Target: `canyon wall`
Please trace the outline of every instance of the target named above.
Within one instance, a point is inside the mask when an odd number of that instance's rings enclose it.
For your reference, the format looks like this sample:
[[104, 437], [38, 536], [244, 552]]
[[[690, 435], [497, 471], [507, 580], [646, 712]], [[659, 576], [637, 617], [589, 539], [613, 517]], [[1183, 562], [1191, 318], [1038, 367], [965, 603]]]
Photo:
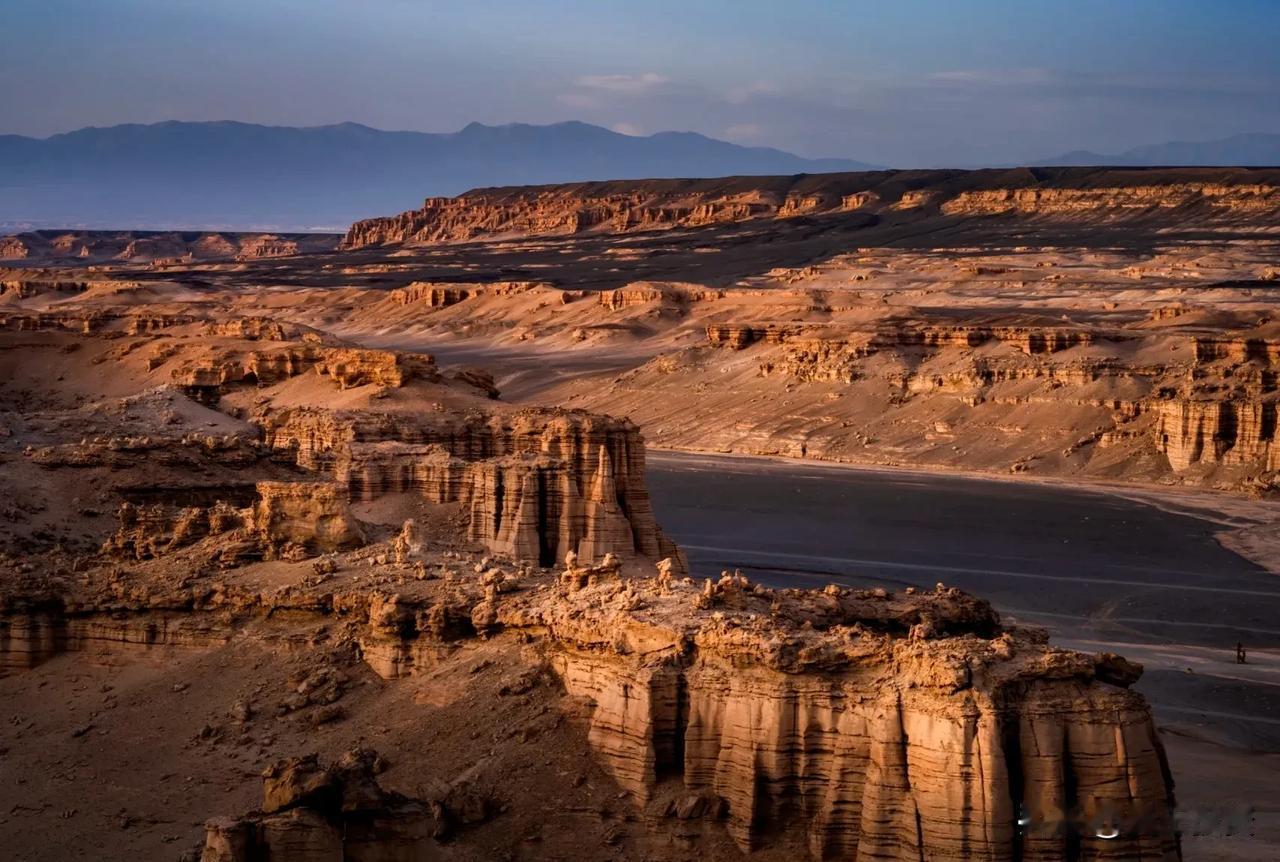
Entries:
[[[212, 646], [257, 617], [351, 621], [365, 661], [388, 681], [420, 672], [429, 680], [459, 641], [481, 636], [537, 674], [538, 661], [561, 681], [568, 701], [586, 704], [585, 742], [657, 841], [668, 840], [673, 858], [693, 834], [723, 829], [742, 853], [802, 844], [814, 860], [1179, 860], [1169, 770], [1145, 700], [1129, 688], [1143, 669], [1111, 654], [1088, 655], [1050, 647], [1042, 630], [1006, 627], [988, 604], [956, 590], [772, 590], [732, 574], [698, 585], [660, 567], [657, 578], [621, 578], [608, 565], [553, 574], [495, 566], [475, 575], [412, 582], [390, 597], [341, 574], [357, 561], [338, 555], [332, 567], [340, 580], [282, 591], [271, 579], [234, 589], [189, 583], [102, 582], [98, 595], [24, 600], [8, 594], [0, 607], [0, 651], [5, 669], [18, 672], [63, 651]], [[206, 859], [237, 862], [258, 858], [236, 843], [272, 844], [260, 829], [292, 796], [286, 770], [275, 766], [266, 773], [263, 813], [209, 823]], [[304, 824], [333, 838], [338, 810]], [[319, 786], [329, 779], [308, 765]]]
[[911, 215], [922, 212], [949, 217], [1002, 215], [1107, 218], [1132, 217], [1150, 210], [1184, 209], [1210, 219], [1224, 217], [1263, 222], [1280, 212], [1280, 171], [1263, 169], [1199, 169], [1026, 168], [1010, 170], [950, 171], [902, 171], [699, 180], [642, 180], [474, 190], [454, 198], [428, 198], [420, 209], [354, 223], [341, 242], [342, 249], [409, 243], [442, 243], [511, 236], [619, 233], [659, 229], [709, 227], [757, 220], [840, 214], [865, 220], [871, 213]]
[[260, 419], [267, 448], [308, 470], [331, 476], [358, 500], [369, 500], [388, 493], [414, 492], [435, 503], [460, 503], [469, 516], [469, 538], [486, 543], [494, 551], [548, 564], [572, 551], [590, 560], [609, 552], [653, 558], [679, 557], [678, 551], [656, 526], [644, 481], [644, 449], [637, 427], [626, 421], [577, 412], [542, 410], [457, 414], [346, 413], [311, 409], [277, 411]]
[[[1136, 444], [1141, 452], [1157, 452], [1173, 475], [1195, 479], [1223, 467], [1235, 472], [1217, 478], [1244, 487], [1263, 487], [1280, 467], [1276, 451], [1280, 350], [1273, 335], [1218, 336], [1200, 333], [1059, 323], [939, 323], [922, 314], [909, 318], [883, 318], [871, 324], [740, 322], [706, 325], [707, 347], [755, 352], [759, 377], [786, 380], [788, 385], [836, 384], [854, 388], [888, 384], [891, 402], [900, 404], [922, 396], [949, 396], [970, 409], [985, 404], [1014, 408], [1039, 405], [1094, 409], [1102, 431], [1080, 437], [1082, 447]], [[1141, 351], [1142, 360], [1128, 358]]]
[[323, 234], [272, 234], [229, 232], [81, 231], [40, 230], [0, 237], [0, 260], [64, 262], [98, 262], [113, 261], [154, 262], [162, 266], [209, 260], [250, 260], [290, 256], [306, 252], [331, 251], [337, 243], [337, 237]]
[[989, 606], [954, 590], [896, 596], [878, 590], [772, 591], [728, 575], [700, 587], [677, 581], [606, 583], [564, 601], [514, 599], [498, 611], [503, 625], [546, 628], [553, 664], [569, 692], [595, 704], [587, 739], [622, 787], [655, 818], [669, 817], [694, 794], [705, 817], [722, 821], [743, 852], [760, 849], [791, 828], [804, 832], [814, 859], [1176, 859], [1171, 786], [1159, 740], [1143, 699], [1127, 689], [1142, 669], [1114, 656], [1087, 656], [1047, 647], [1042, 633], [1003, 628]]

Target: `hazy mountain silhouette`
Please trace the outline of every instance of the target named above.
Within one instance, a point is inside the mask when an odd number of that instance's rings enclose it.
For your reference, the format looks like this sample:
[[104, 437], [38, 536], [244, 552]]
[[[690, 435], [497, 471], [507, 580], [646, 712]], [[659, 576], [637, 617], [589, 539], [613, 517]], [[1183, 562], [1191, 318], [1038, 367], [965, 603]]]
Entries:
[[585, 123], [489, 126], [474, 123], [453, 134], [381, 131], [353, 123], [309, 128], [275, 127], [234, 122], [166, 123], [87, 128], [42, 139], [0, 135], [0, 225], [78, 227], [342, 228], [355, 219], [416, 208], [426, 196], [451, 195], [480, 186], [655, 177], [705, 177], [750, 174], [774, 175], [870, 169], [874, 166], [843, 159], [808, 160], [776, 149], [745, 147], [691, 133], [665, 132], [645, 137], [628, 136]]
[[1280, 134], [1241, 134], [1218, 140], [1202, 142], [1171, 142], [1137, 147], [1118, 154], [1109, 155], [1083, 150], [1074, 151], [1040, 163], [1046, 166], [1242, 166], [1260, 167], [1280, 166]]

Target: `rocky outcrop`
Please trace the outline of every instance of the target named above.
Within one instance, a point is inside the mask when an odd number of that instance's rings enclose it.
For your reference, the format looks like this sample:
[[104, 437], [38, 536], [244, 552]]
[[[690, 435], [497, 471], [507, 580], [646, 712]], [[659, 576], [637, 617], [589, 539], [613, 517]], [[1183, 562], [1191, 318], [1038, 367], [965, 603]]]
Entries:
[[374, 385], [399, 388], [412, 379], [438, 379], [434, 358], [429, 355], [375, 350], [351, 349], [329, 349], [324, 352], [315, 366], [318, 373], [335, 381], [342, 389], [366, 385]]
[[247, 351], [240, 347], [213, 348], [203, 355], [182, 361], [172, 372], [173, 381], [206, 401], [216, 398], [226, 387], [236, 385], [270, 385], [312, 371], [329, 378], [342, 389], [369, 384], [397, 388], [413, 379], [436, 380], [440, 377], [430, 355], [366, 349], [323, 347], [313, 340]]
[[10, 295], [20, 299], [25, 299], [48, 293], [75, 294], [82, 292], [89, 288], [89, 283], [79, 281], [51, 279], [0, 280], [0, 296]]
[[1280, 469], [1273, 448], [1276, 436], [1277, 405], [1273, 402], [1243, 402], [1188, 400], [1159, 402], [1156, 436], [1159, 450], [1164, 453], [1175, 471], [1187, 470], [1194, 465], [1235, 464], [1256, 464], [1267, 470]]
[[249, 260], [331, 250], [336, 246], [338, 237], [321, 234], [270, 234], [230, 232], [214, 233], [131, 231], [65, 231], [39, 230], [0, 238], [0, 259], [106, 261], [186, 263], [196, 260], [240, 259]]
[[[843, 337], [857, 344], [857, 349], [867, 356], [881, 348], [920, 347], [937, 350], [949, 347], [973, 348], [992, 341], [1012, 345], [1028, 355], [1051, 353], [1094, 343], [1097, 336], [1093, 331], [1076, 327], [1050, 327], [983, 325], [940, 325], [905, 322], [900, 325], [881, 324], [862, 332], [855, 331], [844, 336], [834, 331], [821, 335], [824, 340], [832, 342]], [[791, 342], [801, 333], [822, 333], [825, 327], [818, 325], [782, 324], [709, 324], [706, 329], [708, 341], [711, 345], [742, 349], [756, 342], [776, 343]], [[1120, 336], [1110, 335], [1113, 341]]]
[[735, 350], [741, 350], [757, 342], [777, 344], [804, 330], [804, 326], [787, 324], [709, 324], [706, 328], [708, 343], [716, 347], [725, 347]]
[[[88, 653], [95, 659], [139, 656], [155, 648], [204, 649], [224, 643], [230, 638], [230, 630], [211, 619], [176, 608], [154, 608], [144, 615], [112, 617], [99, 614], [72, 614], [60, 601], [51, 597], [45, 602], [10, 602], [0, 599], [0, 677], [29, 670], [56, 656], [68, 653]], [[127, 593], [124, 584], [119, 584], [121, 594]]]
[[267, 234], [244, 239], [240, 244], [235, 258], [239, 260], [254, 260], [268, 258], [288, 257], [299, 254], [300, 250], [298, 242], [271, 234]]
[[309, 327], [294, 323], [285, 322], [272, 318], [257, 316], [237, 317], [209, 321], [205, 326], [209, 335], [255, 341], [273, 341], [277, 342], [300, 341], [311, 343], [322, 343], [333, 340], [330, 336]]
[[601, 305], [611, 311], [619, 311], [638, 306], [662, 305], [679, 308], [691, 302], [698, 302], [716, 299], [722, 295], [720, 291], [697, 286], [657, 282], [640, 282], [610, 291], [602, 291], [597, 294]]
[[415, 492], [435, 503], [458, 502], [469, 515], [468, 537], [506, 555], [547, 563], [572, 550], [590, 558], [607, 552], [658, 559], [676, 554], [674, 546], [658, 531], [643, 482], [644, 452], [638, 429], [626, 421], [566, 411], [523, 410], [514, 413], [409, 415], [369, 412], [354, 414], [308, 409], [279, 411], [261, 419], [266, 447], [304, 468], [331, 476], [357, 499], [369, 500], [391, 492]]
[[1243, 182], [1236, 184], [1187, 182], [1129, 186], [1117, 186], [1082, 189], [1050, 188], [995, 189], [962, 193], [942, 204], [942, 212], [949, 215], [980, 216], [1013, 214], [1059, 216], [1111, 211], [1166, 209], [1200, 205], [1223, 213], [1252, 215], [1280, 211], [1280, 185]]
[[[528, 656], [531, 674], [545, 666], [560, 679], [571, 702], [587, 705], [586, 743], [652, 832], [724, 829], [742, 851], [807, 844], [811, 859], [1179, 860], [1171, 780], [1147, 704], [1131, 689], [1142, 668], [1111, 654], [1090, 655], [1052, 648], [1041, 630], [1005, 627], [989, 605], [957, 590], [775, 590], [752, 584], [737, 572], [697, 584], [661, 564], [656, 578], [621, 577], [616, 559], [588, 565], [571, 556], [562, 575], [492, 567], [469, 575], [412, 581], [386, 596], [353, 582], [279, 589], [278, 574], [260, 581], [262, 593], [196, 584], [142, 584], [115, 573], [95, 598], [77, 597], [74, 615], [57, 599], [0, 602], [0, 653], [16, 670], [71, 642], [58, 632], [102, 630], [98, 640], [134, 638], [158, 645], [194, 637], [201, 617], [217, 620], [281, 610], [350, 620], [366, 662], [388, 679], [435, 670], [448, 641], [483, 636], [497, 649]], [[267, 768], [261, 811], [209, 824], [205, 859], [232, 860], [317, 847], [336, 858], [366, 858], [351, 851], [352, 835], [370, 835], [368, 852], [398, 853], [406, 834], [417, 856], [448, 821], [455, 787], [443, 785], [426, 805], [383, 793], [349, 757], [329, 769], [307, 756]], [[407, 558], [422, 554], [409, 527], [401, 532]], [[392, 818], [375, 830], [359, 826], [373, 813]], [[186, 612], [189, 625], [155, 622]], [[519, 693], [530, 685], [514, 680], [504, 691]], [[329, 572], [355, 562], [340, 555]], [[225, 622], [205, 636], [226, 636]], [[424, 830], [427, 809], [438, 827]]]
[[22, 238], [15, 236], [0, 237], [0, 259], [19, 260], [27, 258], [31, 253], [31, 248]]
[[813, 858], [999, 860], [1084, 858], [1173, 860], [1180, 857], [1171, 816], [1172, 794], [1160, 744], [1143, 698], [1124, 687], [1135, 677], [1111, 672], [1114, 660], [1051, 649], [1036, 631], [1004, 630], [990, 607], [954, 590], [898, 597], [881, 591], [775, 591], [752, 586], [741, 576], [726, 575], [718, 582], [603, 582], [566, 600], [515, 599], [497, 612], [503, 625], [546, 627], [554, 665], [568, 691], [595, 703], [587, 739], [622, 787], [654, 817], [673, 816], [681, 802], [662, 802], [668, 781], [704, 801], [695, 808], [711, 819], [721, 817], [742, 851], [760, 848], [790, 828], [806, 833]]
[[[164, 502], [136, 504], [126, 501], [117, 512], [119, 528], [104, 545], [103, 552], [119, 558], [142, 560], [157, 558], [195, 544], [213, 535], [228, 539], [217, 551], [220, 562], [234, 565], [250, 559], [300, 558], [363, 545], [364, 537], [360, 526], [350, 513], [346, 488], [324, 482], [257, 482], [254, 502], [246, 508], [240, 508], [213, 488], [207, 493], [216, 499], [210, 506], [180, 506]], [[173, 489], [168, 493], [175, 498], [184, 497], [184, 489]], [[227, 489], [226, 497], [240, 496], [232, 489]], [[151, 496], [165, 497], [162, 488]]]
[[[381, 789], [376, 777], [386, 764], [375, 752], [354, 749], [326, 768], [321, 766], [316, 755], [279, 761], [263, 773], [263, 801], [261, 810], [242, 817], [224, 817], [208, 821], [200, 862], [257, 862], [261, 860], [296, 860], [300, 862], [365, 862], [428, 859], [436, 854], [434, 838], [443, 832], [431, 804]], [[442, 817], [444, 813], [442, 803], [435, 803]]]
[[433, 308], [447, 307], [479, 295], [507, 296], [550, 287], [549, 283], [534, 281], [496, 281], [492, 282], [415, 282], [392, 291], [389, 296], [394, 304], [406, 306], [423, 305]]
[[257, 486], [259, 498], [252, 508], [246, 527], [268, 547], [301, 546], [310, 554], [329, 552], [362, 544], [363, 536], [359, 525], [350, 514], [346, 488], [325, 483], [297, 482], [260, 482]]
[[391, 299], [396, 303], [402, 305], [422, 304], [434, 308], [442, 308], [462, 302], [471, 296], [471, 292], [464, 287], [417, 282], [391, 292]]

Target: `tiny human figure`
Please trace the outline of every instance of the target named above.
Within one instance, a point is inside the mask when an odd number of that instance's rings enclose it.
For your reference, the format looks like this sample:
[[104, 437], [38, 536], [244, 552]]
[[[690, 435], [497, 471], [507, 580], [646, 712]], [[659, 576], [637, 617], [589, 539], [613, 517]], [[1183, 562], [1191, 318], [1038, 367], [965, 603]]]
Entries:
[[1241, 642], [1238, 642], [1236, 646], [1236, 664], [1243, 664], [1247, 663], [1247, 657], [1245, 648]]

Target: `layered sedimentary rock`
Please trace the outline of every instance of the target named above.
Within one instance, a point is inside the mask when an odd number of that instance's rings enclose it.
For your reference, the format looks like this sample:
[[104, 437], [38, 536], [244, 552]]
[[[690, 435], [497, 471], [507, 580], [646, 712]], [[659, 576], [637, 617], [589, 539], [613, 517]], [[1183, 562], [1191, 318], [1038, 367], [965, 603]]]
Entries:
[[1280, 185], [1246, 182], [1234, 184], [1190, 182], [1186, 183], [1101, 187], [1084, 189], [1054, 188], [995, 189], [962, 193], [942, 204], [942, 211], [949, 215], [993, 215], [1014, 213], [1028, 215], [1061, 215], [1113, 210], [1143, 210], [1153, 208], [1169, 209], [1194, 205], [1204, 205], [1214, 210], [1241, 214], [1274, 213], [1280, 206]]
[[990, 607], [952, 589], [914, 597], [830, 588], [821, 593], [767, 590], [730, 575], [700, 587], [681, 581], [606, 583], [564, 600], [514, 598], [497, 613], [505, 625], [546, 627], [554, 663], [568, 690], [595, 703], [588, 739], [620, 784], [655, 816], [673, 810], [659, 800], [668, 781], [710, 801], [701, 806], [708, 817], [720, 816], [743, 851], [765, 846], [788, 829], [804, 830], [814, 859], [927, 859], [1178, 859], [1171, 814], [1172, 796], [1162, 750], [1143, 699], [1126, 688], [1136, 677], [1133, 666], [1109, 656], [1092, 657], [1048, 648], [1041, 633], [1003, 629]]
[[274, 235], [269, 234], [251, 238], [241, 242], [237, 255], [237, 259], [244, 260], [252, 260], [266, 258], [288, 257], [298, 254], [300, 250], [298, 242]]
[[610, 291], [601, 291], [598, 295], [600, 304], [611, 311], [621, 311], [628, 308], [658, 304], [680, 307], [688, 303], [714, 300], [722, 295], [720, 291], [705, 288], [695, 285], [655, 282], [641, 282]]
[[0, 281], [0, 296], [9, 295], [21, 299], [26, 299], [47, 293], [76, 294], [88, 289], [90, 283], [73, 280], [42, 279], [33, 279], [8, 280]]
[[[236, 384], [269, 385], [312, 371], [329, 378], [341, 388], [369, 385], [400, 387], [412, 379], [434, 380], [440, 377], [430, 355], [365, 349], [323, 347], [314, 340], [246, 350], [238, 346], [213, 349], [198, 357], [185, 360], [171, 373], [175, 382], [193, 391], [216, 395], [225, 387]], [[167, 353], [158, 357], [161, 363], [169, 358]]]
[[[212, 489], [207, 493], [216, 500], [210, 506], [181, 506], [160, 502], [142, 504], [124, 503], [118, 512], [119, 530], [105, 543], [103, 551], [114, 556], [141, 560], [158, 558], [213, 536], [229, 536], [240, 541], [231, 558], [224, 554], [225, 562], [238, 562], [243, 559], [321, 553], [359, 546], [364, 540], [361, 527], [350, 513], [346, 488], [323, 482], [257, 482], [252, 505], [238, 509], [230, 499], [238, 495], [236, 489]], [[184, 489], [175, 488], [168, 493], [181, 498]], [[155, 496], [165, 496], [163, 488]]]
[[[69, 614], [64, 603], [51, 595], [43, 600], [0, 598], [0, 676], [19, 673], [36, 667], [53, 657], [67, 653], [90, 653], [94, 658], [140, 656], [155, 648], [203, 649], [226, 642], [231, 636], [230, 630], [211, 619], [193, 615], [180, 608], [155, 608], [144, 614], [113, 619], [105, 614]], [[127, 587], [119, 582], [117, 591], [122, 604], [129, 600]]]
[[774, 343], [792, 342], [801, 333], [817, 335], [830, 341], [838, 339], [858, 343], [865, 356], [881, 348], [917, 346], [936, 350], [948, 347], [976, 347], [991, 341], [1013, 345], [1028, 355], [1056, 352], [1093, 343], [1097, 336], [1095, 332], [1077, 327], [1046, 327], [979, 325], [937, 325], [912, 321], [888, 321], [861, 332], [824, 331], [825, 327], [790, 324], [711, 324], [706, 329], [710, 345], [741, 349], [759, 341]]
[[1268, 471], [1278, 469], [1275, 450], [1277, 406], [1275, 402], [1176, 400], [1160, 403], [1156, 432], [1158, 445], [1176, 471], [1186, 470], [1197, 464], [1258, 464]]
[[308, 327], [260, 316], [251, 316], [213, 320], [206, 324], [206, 330], [211, 335], [257, 341], [300, 341], [314, 343], [321, 343], [332, 339], [323, 333]]
[[469, 515], [469, 536], [499, 552], [546, 563], [572, 550], [591, 558], [609, 551], [658, 559], [676, 552], [656, 526], [643, 480], [643, 444], [636, 427], [624, 421], [574, 412], [525, 410], [507, 414], [411, 415], [372, 412], [352, 413], [299, 409], [276, 412], [262, 419], [265, 446], [306, 469], [331, 475], [357, 499], [372, 499], [387, 493], [412, 491], [435, 503], [458, 502]]
[[27, 258], [31, 254], [31, 250], [27, 242], [16, 236], [0, 237], [0, 259], [8, 259], [19, 260]]
[[110, 261], [159, 261], [170, 265], [194, 260], [241, 259], [248, 260], [332, 249], [338, 238], [321, 234], [294, 234], [282, 235], [231, 232], [219, 233], [128, 231], [69, 231], [39, 230], [0, 238], [0, 259]]
[[344, 249], [389, 244], [464, 241], [485, 237], [576, 234], [587, 232], [619, 233], [644, 230], [703, 227], [759, 220], [842, 213], [845, 218], [865, 218], [869, 212], [897, 213], [905, 217], [925, 209], [955, 217], [1018, 214], [1073, 218], [1097, 214], [1132, 215], [1154, 208], [1198, 207], [1210, 218], [1222, 216], [1264, 219], [1280, 211], [1280, 179], [1273, 170], [1165, 169], [1036, 168], [1031, 169], [972, 171], [900, 171], [705, 180], [653, 180], [474, 190], [455, 198], [428, 198], [421, 209], [353, 224], [342, 241]]
[[415, 282], [391, 292], [389, 297], [395, 304], [407, 306], [422, 305], [433, 308], [441, 308], [456, 304], [474, 296], [485, 295], [508, 296], [548, 286], [543, 282], [531, 281], [495, 281], [491, 282]]
[[[901, 404], [923, 396], [949, 395], [966, 407], [1052, 405], [1093, 410], [1100, 430], [1067, 445], [1064, 454], [1095, 446], [1099, 452], [1120, 444], [1158, 454], [1171, 474], [1197, 481], [1221, 466], [1230, 470], [1228, 481], [1261, 490], [1280, 466], [1274, 453], [1280, 349], [1267, 320], [1243, 334], [1232, 335], [1191, 330], [1073, 325], [1023, 315], [1023, 321], [941, 322], [925, 311], [909, 317], [893, 315], [862, 324], [749, 322], [715, 323], [705, 326], [708, 347], [755, 351], [759, 378], [776, 377], [795, 384], [838, 384], [860, 390], [887, 385], [892, 403]], [[1164, 313], [1155, 320], [1176, 322], [1194, 311]], [[950, 434], [951, 421], [940, 421], [933, 427], [939, 437]], [[856, 426], [857, 417], [849, 417], [840, 427]]]
[[[893, 594], [882, 590], [772, 590], [730, 574], [698, 585], [660, 566], [657, 578], [596, 577], [572, 583], [565, 576], [582, 571], [573, 560], [563, 577], [491, 568], [471, 579], [420, 581], [391, 597], [358, 585], [279, 591], [271, 579], [262, 582], [269, 595], [191, 584], [146, 587], [117, 577], [95, 598], [24, 600], [7, 595], [0, 605], [0, 655], [14, 672], [64, 650], [116, 643], [150, 647], [212, 644], [227, 638], [226, 614], [340, 615], [358, 625], [362, 656], [388, 680], [436, 668], [431, 649], [482, 634], [500, 649], [542, 655], [569, 695], [589, 705], [585, 742], [654, 834], [724, 829], [743, 852], [804, 841], [812, 859], [1047, 860], [1075, 859], [1178, 860], [1179, 846], [1172, 819], [1173, 794], [1164, 755], [1143, 698], [1129, 689], [1142, 668], [1110, 654], [1089, 655], [1052, 648], [1040, 630], [1005, 627], [988, 604], [951, 588]], [[343, 842], [369, 835], [368, 852], [429, 854], [449, 817], [451, 789], [444, 785], [430, 806], [383, 792], [364, 780], [344, 779], [350, 758], [326, 769], [312, 757], [281, 762], [265, 770], [261, 811], [208, 823], [204, 859], [228, 862], [317, 845], [336, 858], [363, 858]], [[376, 830], [359, 827], [374, 811], [387, 818]], [[514, 681], [513, 694], [531, 685]]]
[[761, 323], [763, 324], [711, 324], [706, 327], [707, 341], [713, 346], [739, 350], [758, 342], [777, 344], [787, 340], [789, 336], [799, 333], [804, 328], [797, 325]]

